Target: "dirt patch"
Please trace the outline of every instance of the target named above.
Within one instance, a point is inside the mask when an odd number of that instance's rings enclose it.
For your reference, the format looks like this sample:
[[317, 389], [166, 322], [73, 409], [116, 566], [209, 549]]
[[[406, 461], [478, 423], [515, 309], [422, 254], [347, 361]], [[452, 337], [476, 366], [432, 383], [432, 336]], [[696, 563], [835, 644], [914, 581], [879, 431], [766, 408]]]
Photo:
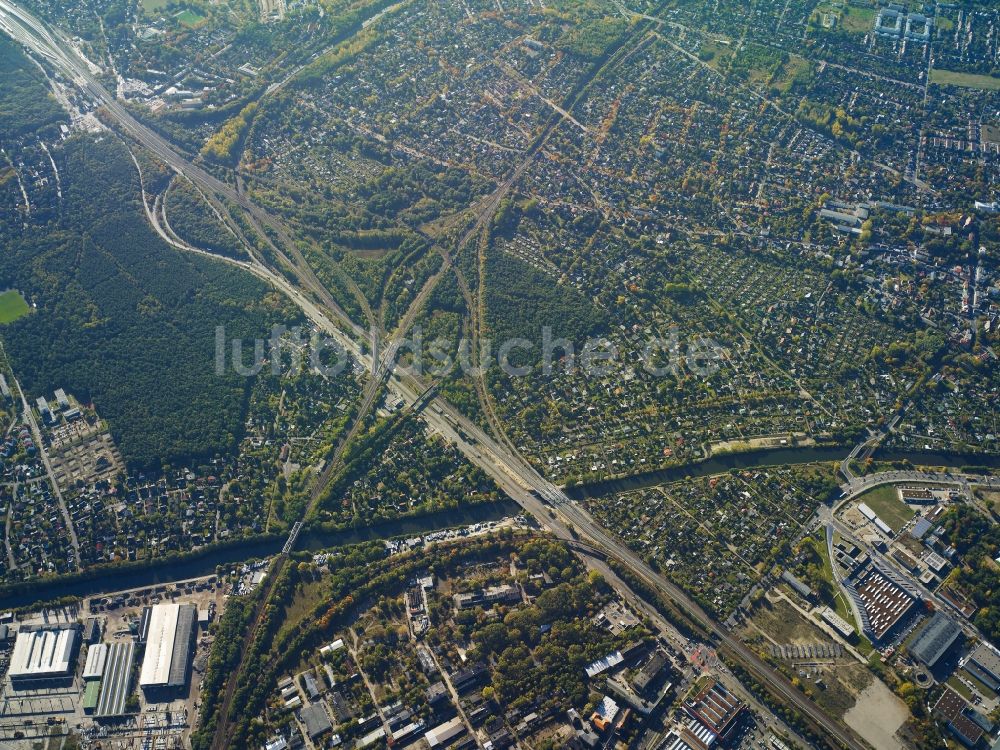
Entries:
[[829, 637], [821, 630], [803, 618], [793, 607], [783, 600], [771, 601], [764, 599], [755, 611], [752, 620], [755, 625], [777, 643], [805, 644], [830, 641]]
[[911, 717], [907, 707], [884, 683], [873, 679], [866, 689], [859, 695], [855, 705], [844, 714], [844, 722], [877, 750], [902, 750], [905, 746], [896, 734]]
[[771, 655], [771, 644], [796, 644], [803, 645], [831, 643], [830, 637], [784, 600], [771, 601], [763, 600], [742, 635], [745, 641], [774, 664], [826, 713], [832, 717], [839, 719], [856, 704], [860, 695], [875, 679], [869, 669], [846, 654], [839, 658], [822, 658], [808, 657], [776, 658]]

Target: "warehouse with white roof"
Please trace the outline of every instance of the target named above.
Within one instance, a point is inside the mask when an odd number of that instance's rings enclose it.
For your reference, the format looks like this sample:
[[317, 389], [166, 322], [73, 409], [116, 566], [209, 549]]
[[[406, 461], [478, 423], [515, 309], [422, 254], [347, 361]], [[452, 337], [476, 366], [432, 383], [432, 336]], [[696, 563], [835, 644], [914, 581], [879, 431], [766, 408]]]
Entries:
[[16, 686], [24, 683], [69, 677], [72, 673], [79, 640], [77, 627], [64, 628], [39, 628], [24, 630], [18, 633], [8, 671], [12, 684]]
[[197, 607], [192, 604], [177, 604], [167, 603], [153, 606], [148, 619], [149, 624], [146, 639], [145, 652], [140, 673], [139, 684], [147, 694], [160, 690], [173, 690], [186, 686], [189, 675], [197, 621]]
[[108, 646], [102, 643], [98, 643], [88, 647], [84, 671], [82, 676], [85, 681], [98, 680], [103, 677], [108, 653]]

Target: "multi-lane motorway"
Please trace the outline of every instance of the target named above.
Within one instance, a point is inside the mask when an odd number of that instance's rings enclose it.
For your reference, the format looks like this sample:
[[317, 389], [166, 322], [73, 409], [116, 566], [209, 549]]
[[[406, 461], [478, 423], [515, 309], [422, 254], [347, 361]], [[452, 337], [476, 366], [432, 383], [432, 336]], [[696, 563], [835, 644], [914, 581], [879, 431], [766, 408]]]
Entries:
[[[640, 557], [605, 531], [591, 516], [514, 452], [503, 447], [439, 396], [427, 399], [421, 415], [431, 428], [456, 444], [470, 460], [491, 475], [502, 489], [557, 536], [588, 546], [614, 559], [702, 625], [740, 664], [781, 698], [815, 723], [835, 745], [861, 750], [865, 746], [847, 728], [825, 715], [818, 707], [705, 612], [686, 593], [651, 568]], [[114, 119], [123, 132], [203, 189], [242, 207], [256, 221], [272, 226], [272, 218], [238, 191], [187, 159], [162, 137], [136, 120], [95, 78], [88, 65], [64, 37], [9, 0], [0, 0], [0, 28], [59, 70]], [[311, 274], [298, 274], [308, 294], [290, 283], [284, 276], [255, 259], [252, 263], [232, 261], [282, 290], [323, 331], [335, 339], [380, 380], [384, 379], [391, 391], [411, 405], [427, 390], [427, 384], [385, 356], [396, 350], [391, 344], [377, 362], [356, 343], [365, 334], [334, 303], [308, 282]], [[325, 309], [321, 309], [311, 295], [317, 295]], [[294, 534], [289, 541], [289, 549], [295, 545]]]

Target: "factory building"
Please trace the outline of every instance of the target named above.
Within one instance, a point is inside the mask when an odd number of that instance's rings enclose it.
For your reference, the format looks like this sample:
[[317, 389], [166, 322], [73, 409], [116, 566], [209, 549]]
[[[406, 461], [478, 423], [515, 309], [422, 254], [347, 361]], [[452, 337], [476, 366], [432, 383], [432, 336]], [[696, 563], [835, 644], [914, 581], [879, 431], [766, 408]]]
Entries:
[[95, 680], [99, 680], [103, 677], [108, 653], [108, 645], [101, 643], [92, 645], [88, 648], [84, 670], [82, 677], [86, 681]]
[[875, 642], [882, 642], [898, 631], [902, 625], [917, 608], [918, 600], [894, 580], [870, 563], [856, 572], [852, 582], [867, 618], [864, 628], [868, 636]]
[[127, 699], [131, 691], [133, 667], [135, 652], [135, 643], [129, 640], [111, 643], [106, 660], [104, 674], [101, 684], [100, 696], [96, 708], [95, 715], [100, 718], [116, 718], [125, 715]]
[[966, 660], [964, 666], [972, 674], [993, 690], [1000, 690], [1000, 653], [989, 645], [981, 642], [971, 653]]
[[860, 503], [858, 509], [862, 514], [864, 516], [875, 525], [877, 529], [887, 536], [891, 538], [893, 537], [893, 531], [866, 503]]
[[63, 628], [43, 628], [23, 629], [18, 634], [10, 661], [8, 672], [12, 685], [16, 688], [27, 687], [40, 682], [71, 678], [79, 644], [79, 632], [77, 626]]
[[172, 693], [185, 687], [189, 678], [197, 621], [197, 607], [192, 604], [159, 604], [152, 607], [148, 617], [145, 652], [141, 669], [139, 682], [148, 699], [152, 695]]
[[716, 680], [704, 686], [697, 695], [685, 702], [684, 709], [690, 717], [706, 728], [723, 743], [727, 742], [741, 722], [746, 710], [746, 705]]
[[93, 680], [86, 684], [82, 701], [82, 707], [86, 715], [94, 715], [99, 702], [101, 687], [101, 680]]
[[911, 654], [928, 668], [933, 668], [962, 635], [962, 629], [953, 619], [938, 611], [919, 632], [909, 648]]

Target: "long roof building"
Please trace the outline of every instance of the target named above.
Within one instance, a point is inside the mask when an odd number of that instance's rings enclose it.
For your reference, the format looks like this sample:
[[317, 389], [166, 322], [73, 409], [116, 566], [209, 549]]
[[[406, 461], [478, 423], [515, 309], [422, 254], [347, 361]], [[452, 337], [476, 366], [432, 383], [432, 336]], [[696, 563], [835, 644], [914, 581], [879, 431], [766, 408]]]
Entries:
[[110, 645], [101, 686], [100, 698], [97, 705], [96, 716], [101, 717], [116, 717], [124, 714], [126, 702], [131, 689], [132, 672], [134, 659], [135, 645], [133, 641], [128, 640], [114, 643]]
[[854, 584], [868, 617], [870, 634], [874, 641], [880, 641], [894, 632], [897, 627], [914, 609], [918, 601], [898, 584], [873, 565], [869, 565], [858, 573]]
[[55, 678], [68, 676], [72, 670], [73, 658], [77, 644], [78, 629], [74, 627], [68, 628], [44, 628], [22, 631], [18, 633], [7, 673], [14, 682]]
[[192, 646], [197, 617], [197, 607], [191, 604], [158, 604], [153, 607], [150, 614], [145, 653], [141, 669], [139, 682], [142, 689], [182, 687], [186, 682], [190, 667]]
[[108, 645], [101, 643], [96, 643], [88, 648], [84, 671], [82, 676], [84, 680], [98, 680], [103, 676], [107, 658], [108, 650]]

